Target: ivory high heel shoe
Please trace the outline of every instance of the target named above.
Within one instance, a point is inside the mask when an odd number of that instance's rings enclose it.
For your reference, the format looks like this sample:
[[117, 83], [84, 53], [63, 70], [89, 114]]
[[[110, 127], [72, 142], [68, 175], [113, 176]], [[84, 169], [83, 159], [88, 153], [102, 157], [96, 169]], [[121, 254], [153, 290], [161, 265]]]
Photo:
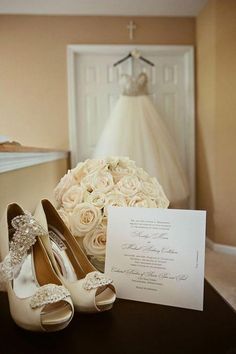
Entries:
[[0, 225], [0, 266], [0, 284], [3, 290], [7, 291], [9, 301], [11, 316], [18, 326], [31, 331], [57, 331], [66, 327], [72, 319], [74, 310], [69, 291], [62, 285], [52, 266], [42, 242], [43, 237], [46, 237], [46, 232], [36, 220], [31, 215], [24, 212], [21, 207], [16, 204], [10, 204], [7, 209]]
[[70, 232], [53, 206], [49, 201], [45, 199], [41, 201], [36, 209], [35, 217], [43, 227], [48, 229], [49, 235], [50, 238], [43, 238], [44, 245], [47, 250], [52, 263], [58, 276], [65, 287], [70, 291], [75, 310], [83, 312], [96, 312], [105, 311], [111, 309], [116, 298], [115, 290], [111, 279], [106, 279], [104, 275], [96, 270], [87, 258], [75, 238]]

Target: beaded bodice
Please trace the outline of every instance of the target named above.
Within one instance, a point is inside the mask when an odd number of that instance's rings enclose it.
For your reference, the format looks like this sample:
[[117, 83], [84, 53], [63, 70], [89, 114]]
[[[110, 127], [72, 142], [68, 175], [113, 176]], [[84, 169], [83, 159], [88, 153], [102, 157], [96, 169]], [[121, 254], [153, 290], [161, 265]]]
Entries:
[[127, 96], [136, 96], [147, 95], [148, 93], [147, 87], [148, 79], [146, 74], [145, 73], [141, 73], [135, 78], [127, 74], [123, 74], [121, 77], [120, 82], [121, 90], [121, 94]]

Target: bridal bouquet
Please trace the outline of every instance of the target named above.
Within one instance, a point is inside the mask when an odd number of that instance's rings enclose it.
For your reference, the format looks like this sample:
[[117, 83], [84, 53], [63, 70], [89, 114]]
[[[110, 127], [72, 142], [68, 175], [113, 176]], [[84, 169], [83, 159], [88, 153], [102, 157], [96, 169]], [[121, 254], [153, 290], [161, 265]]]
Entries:
[[136, 167], [136, 163], [128, 158], [120, 157], [111, 157], [104, 159], [92, 159], [81, 162], [64, 176], [54, 190], [54, 194], [59, 214], [74, 236], [80, 239], [86, 253], [94, 264], [104, 264], [106, 245], [106, 238], [108, 206], [131, 207], [137, 207], [168, 208], [169, 202], [156, 178], [152, 178], [141, 168]]

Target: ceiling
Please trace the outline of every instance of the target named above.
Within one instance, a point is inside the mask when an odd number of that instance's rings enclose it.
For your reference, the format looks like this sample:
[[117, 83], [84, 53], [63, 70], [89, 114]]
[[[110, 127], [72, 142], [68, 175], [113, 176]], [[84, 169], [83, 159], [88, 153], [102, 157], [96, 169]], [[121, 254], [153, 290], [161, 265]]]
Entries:
[[207, 2], [207, 0], [0, 0], [0, 14], [19, 14], [52, 15], [96, 15], [137, 16], [197, 16], [199, 12]]

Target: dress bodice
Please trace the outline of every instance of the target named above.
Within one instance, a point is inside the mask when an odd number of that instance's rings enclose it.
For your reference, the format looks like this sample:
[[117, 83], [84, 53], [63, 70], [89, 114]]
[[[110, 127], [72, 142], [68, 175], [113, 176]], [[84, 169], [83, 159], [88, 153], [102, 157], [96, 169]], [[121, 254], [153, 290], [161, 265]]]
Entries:
[[121, 90], [121, 94], [127, 96], [136, 96], [147, 95], [148, 93], [147, 87], [148, 79], [146, 74], [145, 73], [141, 73], [135, 78], [127, 74], [123, 74], [121, 77], [120, 82]]

